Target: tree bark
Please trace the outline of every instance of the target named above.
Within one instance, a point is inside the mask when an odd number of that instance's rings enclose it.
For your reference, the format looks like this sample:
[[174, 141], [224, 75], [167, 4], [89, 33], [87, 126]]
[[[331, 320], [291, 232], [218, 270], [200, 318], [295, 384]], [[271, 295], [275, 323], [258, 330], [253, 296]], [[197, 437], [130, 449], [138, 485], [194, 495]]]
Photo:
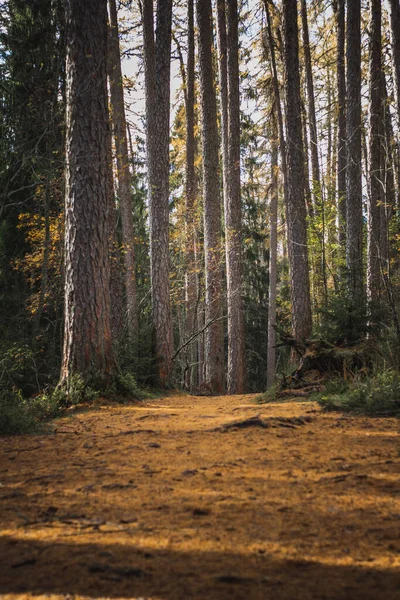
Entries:
[[310, 47], [307, 11], [307, 7], [306, 0], [301, 0], [301, 15], [302, 21], [303, 43], [304, 56], [306, 77], [308, 118], [309, 122], [310, 139], [311, 161], [313, 187], [314, 203], [316, 210], [318, 205], [322, 200], [320, 197], [322, 191], [321, 186], [320, 168], [318, 152], [318, 142], [316, 118], [315, 101], [314, 86], [312, 68], [312, 63]]
[[66, 180], [65, 203], [65, 311], [63, 356], [61, 372], [61, 382], [67, 381], [72, 374], [79, 373], [86, 379], [95, 378], [98, 385], [106, 385], [112, 376], [115, 366], [112, 350], [110, 327], [110, 289], [108, 239], [109, 181], [107, 155], [108, 117], [107, 96], [107, 65], [106, 58], [107, 36], [107, 0], [66, 0], [67, 41], [66, 82], [67, 107], [66, 112]]
[[337, 83], [338, 111], [337, 152], [337, 196], [338, 210], [339, 232], [339, 248], [345, 248], [346, 240], [346, 164], [347, 160], [346, 155], [346, 84], [345, 61], [345, 0], [337, 0], [334, 4], [336, 16], [337, 38], [337, 52], [336, 61]]
[[267, 360], [267, 389], [274, 385], [276, 368], [276, 329], [276, 311], [277, 289], [277, 236], [278, 214], [278, 128], [276, 115], [273, 115], [273, 125], [272, 134], [273, 138], [271, 142], [272, 147], [271, 154], [271, 186], [270, 215], [270, 249], [269, 272], [269, 293], [268, 316]]
[[382, 74], [382, 17], [381, 0], [370, 0], [370, 21], [369, 25], [370, 35], [369, 75], [370, 83], [369, 130], [369, 156], [370, 192], [368, 200], [368, 241], [367, 264], [367, 293], [369, 301], [376, 302], [380, 296], [381, 276], [381, 206], [385, 204], [384, 191], [384, 173], [382, 169], [384, 148], [383, 144], [384, 136], [384, 94]]
[[146, 99], [146, 129], [147, 151], [148, 186], [150, 225], [150, 251], [152, 306], [155, 350], [157, 364], [157, 372], [156, 377], [159, 385], [164, 386], [169, 384], [172, 374], [173, 339], [169, 287], [169, 133], [170, 111], [170, 72], [171, 48], [172, 0], [158, 0], [156, 31], [154, 36], [153, 0], [143, 0], [143, 29]]
[[312, 325], [307, 242], [306, 209], [304, 194], [304, 160], [302, 139], [301, 106], [298, 43], [297, 0], [283, 0], [283, 15], [285, 86], [286, 114], [286, 134], [287, 146], [286, 150], [287, 168], [287, 224], [289, 259], [291, 282], [292, 316], [293, 335], [299, 339], [306, 338], [311, 334]]
[[109, 70], [109, 78], [111, 101], [111, 119], [116, 152], [118, 185], [117, 192], [121, 217], [124, 267], [127, 320], [127, 330], [131, 342], [137, 339], [138, 329], [137, 301], [135, 267], [134, 232], [132, 205], [131, 177], [129, 167], [129, 160], [122, 74], [118, 32], [118, 22], [116, 4], [116, 0], [108, 0], [110, 21], [109, 30], [109, 54], [108, 58]]
[[242, 301], [241, 216], [240, 160], [240, 107], [239, 74], [238, 11], [237, 0], [217, 0], [221, 103], [221, 114], [223, 149], [224, 210], [225, 218], [225, 242], [227, 277], [228, 339], [227, 389], [229, 394], [243, 393], [244, 381], [244, 329]]
[[[197, 294], [197, 277], [195, 259], [196, 233], [196, 205], [197, 191], [195, 165], [195, 153], [196, 149], [195, 132], [195, 51], [194, 24], [194, 0], [188, 0], [187, 27], [187, 56], [185, 102], [186, 126], [186, 161], [185, 168], [186, 176], [185, 185], [186, 207], [185, 223], [186, 231], [186, 258], [187, 262], [185, 280], [185, 301], [186, 307], [185, 338], [189, 338], [197, 328], [197, 316], [196, 312]], [[196, 342], [188, 346], [186, 359], [189, 364], [185, 384], [189, 390], [195, 382], [195, 366], [197, 361]]]
[[346, 91], [347, 104], [346, 109], [346, 130], [347, 148], [346, 171], [346, 263], [348, 278], [348, 289], [349, 297], [362, 307], [364, 294], [362, 248], [362, 211], [361, 148], [361, 15], [360, 0], [347, 0], [346, 56], [347, 60]]
[[397, 107], [397, 113], [399, 121], [400, 119], [400, 5], [399, 0], [389, 0], [390, 10], [391, 37], [392, 51], [392, 55], [394, 71], [395, 92], [395, 96]]
[[214, 321], [206, 331], [205, 336], [205, 359], [206, 383], [214, 393], [224, 393], [224, 342], [222, 316], [222, 278], [221, 207], [218, 166], [219, 160], [216, 98], [212, 51], [213, 41], [211, 0], [197, 0], [196, 5], [198, 36], [199, 70], [200, 80], [200, 97], [202, 120], [203, 197], [204, 205], [204, 245], [206, 269], [206, 322]]

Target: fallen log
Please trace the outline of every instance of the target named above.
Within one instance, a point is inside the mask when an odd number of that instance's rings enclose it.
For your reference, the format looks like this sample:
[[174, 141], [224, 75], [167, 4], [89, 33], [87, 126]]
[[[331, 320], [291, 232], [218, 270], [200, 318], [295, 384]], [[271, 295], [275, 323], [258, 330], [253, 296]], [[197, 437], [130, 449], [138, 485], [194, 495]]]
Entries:
[[302, 388], [309, 394], [314, 391], [320, 391], [327, 379], [340, 377], [347, 380], [360, 371], [369, 372], [372, 366], [373, 347], [367, 343], [356, 346], [336, 346], [322, 339], [299, 340], [277, 327], [276, 330], [281, 340], [280, 346], [288, 346], [296, 352], [299, 358], [299, 364], [289, 377], [283, 377], [281, 388], [289, 393]]

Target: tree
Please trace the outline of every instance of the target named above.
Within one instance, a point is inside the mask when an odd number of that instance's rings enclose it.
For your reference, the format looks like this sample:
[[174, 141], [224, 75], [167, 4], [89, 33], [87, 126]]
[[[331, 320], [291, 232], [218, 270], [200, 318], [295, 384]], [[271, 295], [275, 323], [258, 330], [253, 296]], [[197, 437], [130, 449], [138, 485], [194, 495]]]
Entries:
[[276, 362], [276, 351], [275, 347], [276, 343], [276, 311], [277, 289], [277, 240], [278, 218], [278, 128], [276, 115], [274, 112], [273, 117], [272, 138], [271, 142], [272, 146], [271, 159], [271, 188], [270, 211], [270, 250], [269, 273], [269, 292], [268, 315], [268, 332], [267, 367], [267, 389], [274, 385], [275, 380]]
[[138, 329], [137, 300], [135, 270], [134, 230], [132, 208], [132, 195], [131, 176], [129, 168], [129, 161], [124, 99], [124, 94], [119, 44], [117, 11], [115, 0], [109, 0], [109, 16], [110, 20], [109, 31], [108, 63], [109, 67], [109, 77], [111, 101], [111, 116], [116, 155], [118, 183], [118, 198], [121, 217], [123, 249], [127, 320], [127, 330], [131, 342], [137, 339]]
[[304, 194], [304, 161], [302, 136], [300, 85], [298, 45], [297, 0], [283, 0], [283, 22], [286, 116], [287, 202], [287, 228], [291, 285], [292, 311], [292, 323], [294, 336], [299, 339], [308, 337], [311, 332], [312, 322], [309, 280], [306, 216], [306, 208]]
[[369, 301], [377, 301], [380, 295], [382, 258], [381, 237], [381, 222], [381, 208], [385, 203], [384, 193], [385, 189], [384, 184], [383, 158], [384, 154], [384, 111], [385, 101], [383, 85], [382, 68], [382, 17], [381, 0], [370, 0], [370, 67], [369, 71], [370, 97], [370, 109], [369, 156], [370, 189], [368, 207], [368, 248], [367, 289]]
[[360, 0], [347, 0], [346, 55], [347, 70], [346, 77], [346, 129], [347, 149], [346, 172], [346, 264], [348, 275], [348, 295], [356, 305], [363, 302], [363, 287], [362, 232], [362, 191], [361, 168], [361, 9]]
[[222, 303], [223, 297], [221, 265], [222, 254], [221, 235], [221, 202], [220, 198], [218, 166], [219, 162], [218, 149], [217, 109], [212, 50], [213, 46], [213, 34], [211, 0], [196, 0], [196, 7], [198, 34], [198, 45], [201, 113], [202, 117], [202, 155], [203, 177], [204, 227], [204, 241], [206, 280], [206, 320], [205, 359], [206, 383], [214, 393], [224, 393], [224, 347], [222, 315]]
[[224, 192], [225, 238], [227, 281], [228, 339], [227, 389], [230, 394], [243, 393], [244, 379], [244, 330], [242, 300], [241, 212], [240, 161], [240, 105], [239, 82], [238, 8], [236, 0], [229, 1], [219, 0], [217, 4], [221, 102], [221, 112]]
[[145, 72], [146, 104], [146, 133], [149, 207], [150, 223], [150, 255], [152, 304], [155, 350], [158, 383], [163, 386], [169, 384], [172, 374], [172, 362], [173, 346], [172, 319], [169, 292], [169, 137], [170, 107], [170, 71], [171, 49], [172, 0], [158, 0], [157, 5], [156, 31], [154, 32], [153, 0], [143, 0], [143, 45]]
[[336, 61], [337, 83], [338, 112], [337, 123], [337, 197], [338, 209], [339, 231], [339, 247], [345, 247], [346, 217], [346, 83], [345, 60], [345, 0], [337, 0], [333, 3], [336, 16], [336, 32], [337, 50]]
[[395, 86], [395, 96], [397, 107], [397, 111], [398, 119], [400, 119], [400, 5], [399, 0], [389, 0], [390, 8], [391, 37], [392, 49], [393, 66]]
[[108, 223], [109, 203], [109, 165], [107, 159], [108, 114], [107, 97], [107, 0], [101, 0], [68, 0], [66, 4], [67, 44], [66, 79], [66, 178], [65, 201], [65, 312], [63, 357], [61, 371], [61, 382], [67, 382], [72, 374], [77, 373], [86, 379], [95, 378], [98, 384], [105, 385], [111, 380], [115, 366], [111, 344], [110, 320], [109, 233]]

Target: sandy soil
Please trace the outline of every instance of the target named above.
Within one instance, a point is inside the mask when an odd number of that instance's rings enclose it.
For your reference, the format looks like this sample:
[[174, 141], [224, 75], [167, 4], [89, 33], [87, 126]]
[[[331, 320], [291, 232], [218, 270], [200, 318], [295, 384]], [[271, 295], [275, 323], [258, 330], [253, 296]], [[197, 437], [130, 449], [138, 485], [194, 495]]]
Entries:
[[303, 600], [307, 599], [394, 600], [400, 597], [400, 438], [397, 420], [357, 418], [323, 413], [312, 403], [287, 403], [257, 406], [251, 396], [206, 398], [174, 396], [127, 407], [104, 407], [74, 414], [57, 421], [51, 435], [2, 438], [0, 442], [0, 598], [136, 598], [158, 600], [206, 599], [211, 600]]

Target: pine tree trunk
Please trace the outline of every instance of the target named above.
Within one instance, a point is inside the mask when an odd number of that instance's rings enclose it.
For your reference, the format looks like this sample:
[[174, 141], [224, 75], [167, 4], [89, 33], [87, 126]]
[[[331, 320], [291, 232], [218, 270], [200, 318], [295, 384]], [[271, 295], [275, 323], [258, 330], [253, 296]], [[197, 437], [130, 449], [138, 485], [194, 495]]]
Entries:
[[152, 306], [154, 334], [155, 354], [157, 362], [157, 379], [159, 385], [165, 386], [171, 381], [172, 371], [173, 337], [169, 289], [169, 132], [170, 110], [170, 76], [172, 0], [158, 0], [156, 31], [154, 36], [153, 0], [143, 0], [143, 29], [146, 99], [146, 129], [147, 151], [148, 187], [150, 223], [150, 251]]
[[369, 151], [370, 192], [368, 200], [368, 241], [367, 264], [367, 292], [369, 301], [376, 302], [380, 296], [381, 280], [381, 239], [380, 235], [381, 229], [380, 217], [381, 213], [381, 207], [384, 203], [383, 171], [382, 166], [383, 162], [384, 116], [384, 90], [382, 84], [382, 32], [381, 25], [382, 19], [381, 0], [370, 0], [370, 21], [369, 25], [370, 39], [369, 78], [370, 78]]
[[347, 60], [346, 91], [347, 104], [346, 109], [346, 134], [347, 144], [346, 177], [346, 264], [348, 275], [348, 289], [349, 297], [362, 308], [364, 297], [362, 247], [363, 236], [362, 225], [361, 134], [361, 32], [360, 28], [361, 16], [360, 0], [347, 0], [346, 56]]
[[346, 155], [346, 84], [345, 61], [345, 0], [338, 0], [335, 4], [337, 32], [337, 56], [336, 60], [337, 68], [337, 85], [338, 107], [337, 158], [337, 196], [338, 208], [339, 230], [339, 247], [344, 249], [346, 241], [346, 164], [347, 160]]
[[109, 70], [109, 78], [111, 101], [111, 117], [116, 153], [118, 184], [117, 192], [121, 216], [125, 285], [128, 334], [131, 342], [137, 338], [138, 332], [137, 297], [136, 288], [134, 241], [134, 230], [132, 208], [131, 176], [129, 169], [129, 161], [122, 75], [118, 31], [118, 22], [116, 4], [116, 0], [108, 0], [110, 17], [108, 58]]
[[211, 0], [196, 0], [197, 16], [200, 87], [200, 96], [202, 119], [203, 192], [204, 208], [204, 245], [206, 269], [206, 322], [210, 324], [206, 331], [205, 338], [205, 359], [206, 383], [214, 393], [224, 393], [224, 342], [222, 316], [222, 303], [223, 299], [222, 280], [221, 207], [218, 167], [219, 163], [216, 98], [212, 51], [213, 45], [212, 17]]
[[299, 68], [297, 13], [297, 0], [283, 0], [285, 88], [286, 110], [286, 134], [287, 146], [286, 150], [287, 168], [287, 222], [289, 261], [291, 279], [292, 323], [294, 336], [299, 339], [306, 338], [310, 335], [312, 326], [307, 242], [306, 209], [304, 194], [304, 160], [302, 138], [300, 83]]
[[220, 74], [223, 153], [224, 187], [225, 241], [227, 276], [228, 340], [227, 390], [229, 394], [243, 393], [244, 381], [244, 329], [242, 301], [241, 216], [240, 159], [240, 114], [239, 69], [238, 18], [237, 0], [218, 1], [218, 28], [220, 67]]
[[61, 382], [67, 381], [72, 374], [79, 373], [86, 379], [95, 378], [98, 385], [106, 385], [112, 376], [115, 366], [112, 350], [110, 327], [110, 303], [109, 236], [108, 218], [109, 206], [109, 165], [107, 159], [108, 113], [107, 98], [107, 0], [67, 0], [66, 5], [67, 43], [66, 78], [67, 96], [66, 123], [66, 179], [65, 202], [65, 311], [63, 356], [61, 374]]
[[[188, 46], [187, 57], [185, 102], [186, 122], [186, 179], [185, 183], [186, 205], [185, 225], [186, 229], [186, 253], [187, 261], [185, 281], [185, 300], [186, 308], [185, 337], [187, 338], [195, 332], [197, 328], [196, 302], [197, 298], [197, 279], [195, 259], [196, 231], [196, 200], [197, 192], [195, 166], [195, 152], [196, 146], [194, 125], [195, 127], [195, 51], [194, 28], [194, 0], [188, 0], [188, 12], [187, 19], [188, 27], [187, 42]], [[196, 341], [188, 346], [186, 356], [189, 367], [186, 378], [185, 385], [187, 389], [191, 388], [195, 381], [195, 365], [197, 360]]]
[[318, 143], [316, 117], [315, 104], [314, 86], [312, 70], [312, 63], [310, 47], [306, 0], [301, 0], [301, 10], [303, 41], [303, 46], [306, 77], [308, 118], [309, 122], [311, 159], [312, 174], [314, 201], [316, 211], [318, 205], [321, 201], [321, 184], [320, 169], [318, 151]]
[[392, 47], [392, 52], [395, 88], [395, 96], [397, 107], [397, 113], [399, 121], [400, 119], [400, 5], [399, 0], [389, 0], [390, 8], [391, 39]]
[[392, 121], [389, 104], [385, 74], [382, 71], [384, 107], [384, 145], [383, 166], [384, 196], [385, 200], [381, 208], [380, 223], [381, 221], [380, 243], [383, 273], [388, 276], [390, 275], [389, 246], [389, 225], [394, 214], [396, 207], [395, 179], [394, 174], [395, 170], [394, 163], [394, 139]]
[[271, 195], [269, 217], [270, 215], [270, 249], [269, 272], [269, 293], [268, 316], [267, 367], [267, 389], [274, 385], [276, 368], [276, 333], [275, 329], [276, 323], [277, 278], [277, 236], [278, 214], [278, 129], [276, 116], [274, 114], [273, 119], [271, 163]]

